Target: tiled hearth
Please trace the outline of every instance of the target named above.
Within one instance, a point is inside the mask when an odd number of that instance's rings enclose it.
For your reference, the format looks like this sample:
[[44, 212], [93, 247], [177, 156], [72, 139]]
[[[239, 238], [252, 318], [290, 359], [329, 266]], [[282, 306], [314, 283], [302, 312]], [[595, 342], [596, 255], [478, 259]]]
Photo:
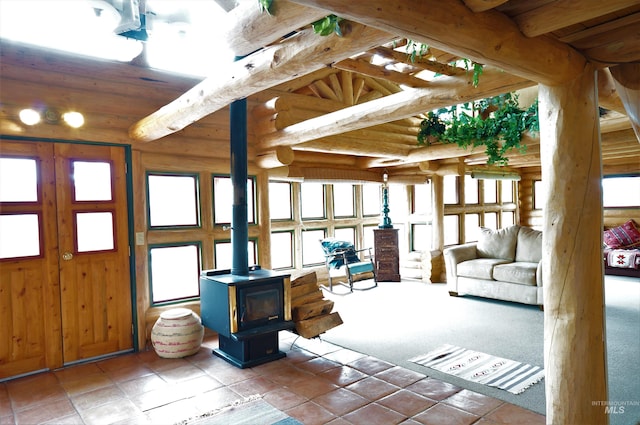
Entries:
[[0, 424], [170, 424], [207, 411], [217, 409], [256, 394], [304, 424], [385, 424], [545, 424], [544, 416], [504, 402], [439, 381], [413, 371], [317, 339], [305, 340], [286, 331], [280, 334], [281, 349], [288, 354], [285, 358], [251, 368], [240, 369], [211, 354], [211, 348], [218, 346], [216, 336], [207, 338], [197, 355], [181, 359], [161, 359], [152, 350], [75, 366], [0, 383]]

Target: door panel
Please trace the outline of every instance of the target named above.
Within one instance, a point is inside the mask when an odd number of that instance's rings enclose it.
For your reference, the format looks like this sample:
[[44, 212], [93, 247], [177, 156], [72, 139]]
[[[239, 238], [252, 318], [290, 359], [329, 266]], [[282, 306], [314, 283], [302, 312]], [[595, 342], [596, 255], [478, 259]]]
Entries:
[[[0, 260], [0, 379], [46, 368], [55, 368], [63, 365], [62, 352], [59, 275], [58, 270], [58, 254], [55, 201], [53, 143], [24, 143], [1, 140], [0, 145], [0, 157], [4, 159], [27, 159], [35, 161], [37, 178], [37, 195], [25, 197], [29, 201], [3, 201], [3, 188], [0, 192], [0, 219], [24, 215], [38, 215], [37, 235], [39, 246], [34, 254], [33, 249], [24, 250], [19, 247], [21, 230], [32, 235], [31, 229], [20, 229], [16, 232], [0, 232], [3, 246], [3, 254]], [[9, 190], [20, 183], [3, 178], [2, 186], [8, 183]], [[6, 224], [14, 226], [16, 221], [11, 220]], [[18, 235], [12, 238], [9, 233]], [[29, 177], [21, 176], [23, 180]]]
[[[129, 264], [125, 164], [123, 148], [89, 145], [56, 144], [56, 184], [60, 255], [60, 271], [64, 362], [67, 363], [129, 349], [133, 347]], [[83, 189], [93, 184], [103, 187], [94, 198]], [[111, 184], [111, 190], [104, 188], [104, 169]], [[100, 171], [95, 174], [80, 171], [88, 167]], [[95, 241], [87, 237], [86, 233], [93, 230], [96, 236]], [[101, 217], [96, 221], [91, 221], [91, 217]]]
[[[15, 179], [0, 181], [0, 379], [43, 369], [54, 369], [73, 362], [133, 348], [125, 162], [124, 149], [117, 147], [54, 143], [22, 142], [1, 140], [0, 145], [0, 159], [25, 159], [29, 170], [34, 162], [37, 175], [37, 196], [30, 195], [23, 198], [14, 188]], [[94, 201], [92, 191], [86, 188], [100, 187]], [[27, 173], [20, 176], [20, 181], [30, 179]], [[14, 229], [17, 223], [25, 228]], [[105, 184], [105, 169], [109, 181]], [[97, 180], [87, 182], [87, 176]], [[78, 177], [74, 176], [74, 163]]]

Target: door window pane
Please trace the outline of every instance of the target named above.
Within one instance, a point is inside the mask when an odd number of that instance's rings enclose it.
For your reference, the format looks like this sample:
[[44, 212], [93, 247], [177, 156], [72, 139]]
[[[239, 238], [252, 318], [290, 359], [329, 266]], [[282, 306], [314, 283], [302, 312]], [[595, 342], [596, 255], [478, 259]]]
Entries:
[[355, 199], [354, 185], [347, 183], [337, 183], [333, 185], [333, 193], [334, 215], [336, 217], [355, 217], [355, 209], [354, 205]]
[[75, 213], [76, 229], [76, 234], [77, 252], [101, 251], [114, 250], [114, 231], [113, 214], [110, 212], [84, 212], [82, 213]]
[[112, 200], [111, 171], [111, 164], [108, 162], [100, 162], [94, 161], [90, 162], [80, 161], [72, 161], [72, 170], [74, 193], [74, 201], [108, 201]]
[[323, 183], [308, 182], [310, 183], [301, 183], [301, 213], [302, 219], [313, 219], [324, 218], [326, 217], [325, 208], [325, 195]]
[[490, 180], [486, 179], [488, 180], [483, 180], [484, 200], [484, 204], [493, 204], [497, 203], [497, 180]]
[[445, 215], [443, 219], [444, 235], [444, 245], [457, 245], [459, 242], [459, 215]]
[[[233, 265], [233, 251], [231, 242], [216, 242], [214, 250], [216, 269], [231, 269]], [[255, 241], [249, 240], [247, 245], [248, 265], [252, 266], [257, 264], [257, 254]]]
[[381, 214], [381, 185], [376, 183], [366, 183], [362, 185], [362, 192], [363, 216], [376, 216]]
[[197, 176], [191, 175], [148, 175], [149, 219], [150, 227], [185, 226], [198, 226], [198, 199]]
[[40, 256], [40, 231], [39, 218], [38, 214], [2, 214], [0, 217], [0, 258], [4, 259], [8, 258], [29, 257]]
[[153, 303], [159, 303], [183, 299], [195, 298], [199, 296], [199, 247], [195, 244], [191, 245], [162, 247], [150, 247], [150, 266], [151, 297]]
[[458, 191], [457, 184], [457, 176], [453, 175], [444, 175], [443, 178], [443, 196], [444, 204], [450, 204], [454, 205], [459, 203]]
[[293, 233], [288, 231], [286, 232], [277, 232], [271, 233], [272, 258], [271, 259], [273, 269], [293, 268]]
[[306, 230], [302, 231], [302, 258], [303, 266], [318, 265], [324, 263], [324, 254], [321, 247], [320, 241], [325, 238], [326, 232], [323, 228], [318, 230]]
[[[214, 210], [215, 224], [228, 224], [232, 222], [233, 206], [233, 198], [234, 200], [232, 180], [230, 176], [213, 176], [214, 205]], [[246, 191], [247, 213], [247, 223], [255, 224], [255, 197], [256, 197], [253, 178], [248, 178]]]
[[36, 160], [32, 159], [0, 157], [0, 202], [38, 202], [38, 188], [37, 184], [38, 178], [38, 173]]
[[271, 220], [288, 220], [292, 219], [292, 208], [291, 183], [285, 182], [269, 182], [269, 204]]

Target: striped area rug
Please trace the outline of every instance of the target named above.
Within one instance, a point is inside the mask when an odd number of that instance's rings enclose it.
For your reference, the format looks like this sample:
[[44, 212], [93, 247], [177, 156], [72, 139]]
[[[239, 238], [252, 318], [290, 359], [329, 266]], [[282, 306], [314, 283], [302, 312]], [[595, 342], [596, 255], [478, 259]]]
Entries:
[[474, 382], [499, 388], [514, 394], [520, 394], [532, 385], [538, 382], [544, 378], [544, 372], [542, 368], [494, 356], [480, 352], [466, 349], [446, 344], [428, 353], [409, 359], [409, 361], [452, 375]]

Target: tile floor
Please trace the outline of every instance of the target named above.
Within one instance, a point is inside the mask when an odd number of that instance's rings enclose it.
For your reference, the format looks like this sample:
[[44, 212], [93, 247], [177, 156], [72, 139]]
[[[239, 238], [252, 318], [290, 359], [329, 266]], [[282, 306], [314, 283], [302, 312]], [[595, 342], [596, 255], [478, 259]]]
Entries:
[[217, 337], [206, 337], [199, 353], [182, 359], [162, 359], [153, 350], [125, 355], [20, 378], [0, 383], [0, 424], [171, 424], [205, 412], [218, 409], [257, 394], [268, 402], [306, 425], [323, 424], [408, 424], [545, 424], [545, 417], [517, 406], [446, 383], [372, 357], [316, 339], [307, 340], [285, 331], [280, 334], [280, 347], [288, 357], [250, 368], [240, 369], [211, 354], [211, 349], [217, 346]]

